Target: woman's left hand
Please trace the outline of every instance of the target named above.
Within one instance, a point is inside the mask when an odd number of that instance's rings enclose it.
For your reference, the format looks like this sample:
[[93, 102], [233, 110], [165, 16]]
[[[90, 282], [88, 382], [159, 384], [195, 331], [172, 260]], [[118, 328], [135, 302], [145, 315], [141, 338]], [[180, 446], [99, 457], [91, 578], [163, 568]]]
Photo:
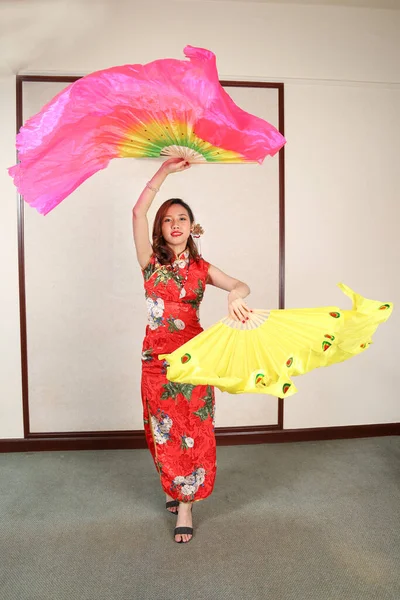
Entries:
[[244, 323], [249, 318], [248, 313], [252, 312], [244, 301], [242, 297], [233, 289], [228, 296], [228, 309], [230, 317], [236, 321], [240, 321]]

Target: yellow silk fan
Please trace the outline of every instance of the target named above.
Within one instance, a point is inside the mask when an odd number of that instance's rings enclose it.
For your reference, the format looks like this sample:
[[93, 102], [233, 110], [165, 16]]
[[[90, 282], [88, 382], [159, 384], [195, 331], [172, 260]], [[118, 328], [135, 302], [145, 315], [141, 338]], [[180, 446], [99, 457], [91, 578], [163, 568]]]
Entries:
[[227, 317], [200, 334], [170, 354], [159, 355], [159, 359], [168, 361], [167, 378], [173, 382], [210, 385], [233, 394], [246, 393], [261, 393], [281, 397], [289, 397], [298, 391], [292, 381], [292, 377], [306, 373], [316, 368], [341, 362], [364, 351], [370, 344], [372, 335], [380, 324], [388, 319], [393, 309], [393, 305], [365, 299], [343, 284], [338, 284], [343, 292], [353, 300], [352, 310], [342, 310], [336, 307], [326, 307], [306, 309], [255, 310], [244, 325]]

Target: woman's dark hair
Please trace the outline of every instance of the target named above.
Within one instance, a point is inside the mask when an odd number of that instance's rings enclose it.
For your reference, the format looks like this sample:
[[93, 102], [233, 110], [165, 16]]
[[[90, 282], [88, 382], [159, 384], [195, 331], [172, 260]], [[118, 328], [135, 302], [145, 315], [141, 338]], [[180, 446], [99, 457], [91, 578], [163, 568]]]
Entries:
[[[188, 213], [191, 225], [195, 222], [193, 210], [181, 199], [177, 198], [173, 198], [166, 201], [161, 205], [156, 214], [153, 226], [152, 239], [153, 237], [153, 251], [160, 263], [164, 265], [173, 263], [175, 256], [173, 250], [167, 245], [162, 233], [162, 227], [163, 221], [169, 209], [173, 205], [181, 205]], [[198, 261], [200, 257], [195, 243], [191, 235], [189, 237], [187, 243], [187, 248], [189, 251], [190, 258], [195, 261]]]

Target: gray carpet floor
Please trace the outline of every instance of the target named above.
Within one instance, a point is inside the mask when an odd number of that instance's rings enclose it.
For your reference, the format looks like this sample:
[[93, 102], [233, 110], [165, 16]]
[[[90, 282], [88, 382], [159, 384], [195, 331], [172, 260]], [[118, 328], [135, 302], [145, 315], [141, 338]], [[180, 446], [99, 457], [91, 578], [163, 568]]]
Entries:
[[218, 475], [214, 493], [208, 500], [196, 503], [194, 510], [195, 538], [188, 544], [173, 543], [174, 517], [165, 511], [157, 475], [148, 452], [136, 450], [0, 454], [0, 600], [173, 600], [238, 599], [299, 600], [400, 600], [400, 437], [383, 437], [365, 439], [228, 447], [218, 448]]

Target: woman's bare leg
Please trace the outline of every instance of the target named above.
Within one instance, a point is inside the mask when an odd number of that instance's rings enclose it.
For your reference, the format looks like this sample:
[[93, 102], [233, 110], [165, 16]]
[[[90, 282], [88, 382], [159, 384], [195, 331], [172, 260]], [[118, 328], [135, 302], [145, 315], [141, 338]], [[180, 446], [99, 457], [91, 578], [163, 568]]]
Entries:
[[[179, 506], [178, 516], [177, 518], [176, 527], [192, 527], [192, 503], [180, 503]], [[174, 537], [176, 542], [187, 542], [191, 539], [192, 535], [188, 534], [178, 534]]]

